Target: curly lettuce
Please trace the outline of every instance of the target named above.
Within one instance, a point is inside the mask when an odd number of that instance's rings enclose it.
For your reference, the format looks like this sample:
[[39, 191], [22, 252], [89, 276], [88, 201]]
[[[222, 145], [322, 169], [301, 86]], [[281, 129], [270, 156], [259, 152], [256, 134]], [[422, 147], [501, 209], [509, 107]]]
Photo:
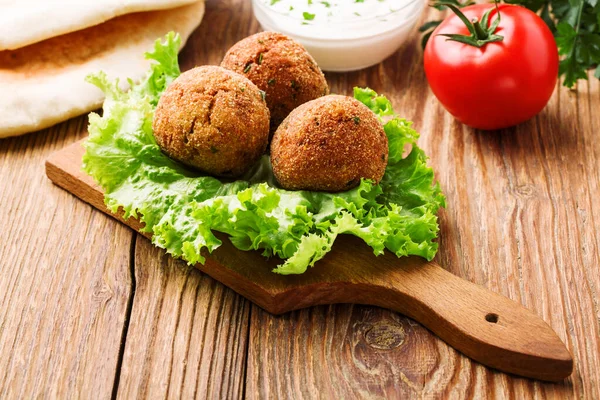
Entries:
[[[358, 187], [343, 193], [328, 193], [301, 191], [287, 191], [277, 187], [266, 155], [241, 181], [223, 182], [210, 176], [200, 176], [165, 156], [156, 143], [152, 131], [153, 114], [158, 100], [165, 89], [181, 73], [176, 59], [181, 38], [171, 33], [163, 41], [157, 40], [153, 50], [145, 56], [154, 61], [145, 79], [136, 84], [130, 81], [130, 91], [121, 91], [118, 81], [110, 81], [102, 71], [86, 78], [106, 93], [102, 116], [90, 113], [89, 137], [85, 144], [83, 169], [101, 185], [105, 192], [105, 203], [113, 213], [122, 207], [127, 217], [139, 218], [144, 224], [143, 230], [152, 234], [152, 242], [174, 256], [182, 258], [191, 264], [204, 262], [203, 250], [213, 251], [222, 244], [213, 232], [224, 232], [238, 250], [260, 250], [265, 257], [277, 256], [284, 262], [272, 271], [281, 274], [301, 274], [327, 254], [340, 233], [358, 236], [379, 256], [387, 249], [398, 256], [418, 255], [431, 261], [439, 247], [435, 241], [439, 229], [436, 214], [445, 201], [424, 153], [416, 144], [419, 135], [411, 127], [411, 123], [395, 115], [389, 101], [372, 90], [356, 88], [353, 95], [382, 119], [389, 142], [389, 162], [382, 182], [378, 185], [363, 179]], [[410, 153], [403, 158], [405, 146], [412, 146]]]

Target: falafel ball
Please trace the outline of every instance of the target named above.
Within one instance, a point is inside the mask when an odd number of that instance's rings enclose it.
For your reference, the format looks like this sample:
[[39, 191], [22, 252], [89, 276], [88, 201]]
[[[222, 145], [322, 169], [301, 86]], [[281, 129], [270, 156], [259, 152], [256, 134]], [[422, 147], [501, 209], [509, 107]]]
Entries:
[[246, 38], [235, 44], [226, 54], [220, 66], [230, 69], [247, 77], [266, 93], [266, 101], [271, 113], [271, 132], [275, 131], [279, 125], [291, 111], [300, 105], [329, 93], [329, 89], [326, 79], [315, 61], [302, 45], [283, 34], [272, 32], [262, 32]]
[[384, 174], [388, 159], [388, 141], [382, 125], [375, 114], [366, 106], [354, 98], [337, 95], [330, 95], [309, 102], [295, 109], [283, 122], [274, 134], [271, 145], [271, 159], [274, 175], [282, 187], [289, 190], [303, 190], [335, 192], [348, 190], [358, 186], [362, 177], [379, 183]]
[[270, 114], [260, 90], [248, 79], [227, 69], [215, 66], [204, 66], [192, 69], [180, 75], [165, 91], [158, 102], [153, 121], [154, 136], [162, 151], [175, 160], [209, 174], [222, 177], [236, 177], [248, 170], [264, 153], [268, 144]]

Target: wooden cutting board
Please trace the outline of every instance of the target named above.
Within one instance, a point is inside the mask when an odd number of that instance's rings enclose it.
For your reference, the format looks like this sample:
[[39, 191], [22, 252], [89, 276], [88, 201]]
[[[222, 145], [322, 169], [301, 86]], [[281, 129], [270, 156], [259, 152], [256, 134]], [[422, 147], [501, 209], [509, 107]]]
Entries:
[[[487, 366], [506, 372], [537, 379], [552, 381], [562, 380], [572, 374], [573, 364], [572, 356], [555, 332], [539, 317], [512, 300], [455, 276], [436, 264], [417, 257], [398, 258], [390, 252], [378, 257], [359, 239], [346, 235], [339, 237], [329, 254], [303, 275], [283, 276], [270, 272], [281, 261], [276, 259], [267, 260], [257, 252], [244, 252], [236, 249], [222, 234], [223, 245], [207, 258], [206, 264], [195, 267], [226, 285], [268, 311], [276, 314], [320, 304], [347, 303], [367, 304], [388, 308], [408, 316], [421, 323], [458, 351]], [[100, 210], [117, 219], [139, 232], [142, 223], [132, 218], [124, 220], [121, 213], [113, 214], [105, 207], [103, 190], [81, 170], [81, 159], [84, 151], [80, 141], [52, 155], [46, 162], [46, 174], [53, 182]]]

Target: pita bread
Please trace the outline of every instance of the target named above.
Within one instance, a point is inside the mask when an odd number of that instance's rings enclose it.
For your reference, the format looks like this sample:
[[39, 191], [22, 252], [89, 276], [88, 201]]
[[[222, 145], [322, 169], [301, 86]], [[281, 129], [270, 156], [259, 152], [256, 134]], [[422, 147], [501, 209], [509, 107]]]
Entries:
[[51, 0], [0, 0], [0, 50], [15, 49], [53, 37], [76, 31], [102, 23], [118, 16], [138, 12], [174, 8], [192, 3], [197, 0]]
[[137, 81], [144, 76], [150, 63], [142, 54], [152, 48], [154, 41], [170, 31], [178, 32], [182, 37], [182, 46], [201, 20], [204, 12], [204, 2], [200, 2], [174, 9], [125, 15], [96, 26], [57, 37], [16, 50], [0, 52], [0, 137], [13, 136], [44, 128], [100, 107], [105, 97], [99, 89], [83, 80], [88, 74], [102, 70], [111, 78], [119, 77], [124, 81], [128, 76]]

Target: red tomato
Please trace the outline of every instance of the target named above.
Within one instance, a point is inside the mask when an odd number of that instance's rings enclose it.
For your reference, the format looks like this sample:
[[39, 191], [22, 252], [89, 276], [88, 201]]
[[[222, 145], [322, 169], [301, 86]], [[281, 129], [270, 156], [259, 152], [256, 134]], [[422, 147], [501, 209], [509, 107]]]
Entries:
[[[559, 60], [556, 42], [550, 30], [540, 17], [522, 6], [499, 5], [501, 19], [495, 34], [503, 36], [503, 40], [485, 44], [479, 48], [471, 45], [449, 40], [439, 34], [453, 34], [470, 35], [468, 28], [457, 15], [453, 14], [444, 20], [433, 33], [424, 51], [424, 63], [426, 75], [433, 92], [446, 109], [461, 122], [474, 128], [489, 130], [499, 129], [515, 125], [530, 119], [541, 111], [549, 101], [557, 81]], [[467, 7], [461, 10], [469, 20], [481, 20], [483, 14], [495, 5], [481, 4]], [[493, 10], [490, 15], [489, 24], [496, 18], [497, 11]]]

